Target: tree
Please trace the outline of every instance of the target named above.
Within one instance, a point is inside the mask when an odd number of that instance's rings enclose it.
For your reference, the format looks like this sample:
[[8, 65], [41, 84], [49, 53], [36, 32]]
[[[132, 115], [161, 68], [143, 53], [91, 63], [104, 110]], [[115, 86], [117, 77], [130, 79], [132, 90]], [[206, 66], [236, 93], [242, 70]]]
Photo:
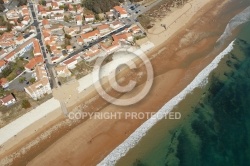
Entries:
[[11, 72], [12, 72], [11, 67], [6, 67], [6, 68], [2, 70], [1, 77], [4, 77], [5, 78], [9, 76]]
[[1, 86], [0, 89], [0, 97], [3, 97], [5, 94], [5, 92], [3, 88]]
[[19, 79], [19, 83], [23, 83], [26, 79], [25, 77], [20, 77]]
[[69, 22], [69, 16], [68, 18], [65, 14], [64, 19], [64, 21], [67, 22]]
[[60, 9], [64, 9], [64, 5], [60, 5], [59, 8]]
[[23, 100], [22, 103], [22, 108], [25, 108], [26, 109], [31, 107], [31, 105], [29, 101], [27, 100]]
[[0, 12], [2, 12], [6, 9], [5, 8], [3, 4], [0, 4]]
[[27, 5], [27, 0], [19, 0], [19, 2], [17, 6], [19, 7], [20, 6]]
[[35, 78], [32, 78], [28, 81], [33, 84], [36, 80]]
[[95, 14], [95, 20], [100, 20], [99, 14]]
[[40, 0], [39, 3], [44, 6], [46, 6], [46, 1], [44, 0]]
[[12, 27], [13, 25], [9, 23], [7, 23], [7, 30], [9, 33], [12, 29]]
[[67, 34], [65, 34], [65, 38], [70, 39], [72, 38], [71, 35]]
[[50, 45], [46, 45], [46, 47], [49, 53], [50, 52], [51, 54], [51, 50]]
[[67, 11], [68, 11], [69, 7], [68, 5], [64, 5], [64, 10]]

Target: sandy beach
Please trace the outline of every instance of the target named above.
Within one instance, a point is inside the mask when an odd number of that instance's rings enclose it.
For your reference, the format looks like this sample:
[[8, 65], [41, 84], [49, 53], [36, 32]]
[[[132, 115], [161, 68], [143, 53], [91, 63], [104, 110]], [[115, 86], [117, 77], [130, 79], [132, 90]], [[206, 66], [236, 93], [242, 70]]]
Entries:
[[[241, 4], [231, 3], [226, 12], [223, 13], [223, 21], [220, 11], [222, 10], [224, 2], [217, 0], [208, 0], [200, 2], [199, 0], [192, 0], [191, 10], [187, 4], [182, 8], [175, 11], [162, 20], [166, 24], [171, 24], [175, 20], [177, 21], [165, 31], [161, 32], [163, 28], [158, 26], [163, 22], [161, 22], [150, 30], [148, 37], [157, 47], [152, 51], [146, 53], [149, 57], [153, 57], [152, 62], [155, 74], [154, 84], [148, 95], [140, 102], [134, 105], [126, 107], [121, 107], [110, 105], [96, 94], [94, 87], [87, 88], [79, 94], [79, 83], [75, 81], [67, 83], [62, 89], [58, 89], [54, 91], [55, 98], [65, 102], [68, 111], [75, 111], [84, 109], [84, 111], [121, 112], [129, 111], [134, 112], [147, 111], [156, 112], [168, 101], [186, 87], [201, 70], [211, 62], [220, 50], [212, 56], [205, 57], [214, 47], [215, 42], [223, 32], [228, 21], [236, 14], [244, 9], [244, 3]], [[147, 119], [136, 120], [132, 119], [111, 119], [107, 120], [87, 119], [80, 121], [72, 122], [61, 117], [55, 120], [54, 125], [61, 123], [68, 122], [64, 127], [51, 134], [50, 139], [41, 140], [41, 143], [36, 146], [32, 147], [14, 160], [13, 165], [78, 165], [96, 165], [116, 147], [121, 143], [137, 128]], [[0, 156], [1, 159], [16, 152], [43, 133], [53, 127], [47, 125], [45, 130], [39, 132]], [[140, 91], [143, 85], [143, 79], [137, 80], [140, 84], [133, 91], [122, 96], [111, 91], [114, 96], [120, 96], [123, 98], [128, 98]], [[124, 77], [128, 79], [134, 77], [133, 73], [125, 72]], [[144, 71], [144, 68], [138, 70]], [[83, 90], [85, 86], [80, 89]]]

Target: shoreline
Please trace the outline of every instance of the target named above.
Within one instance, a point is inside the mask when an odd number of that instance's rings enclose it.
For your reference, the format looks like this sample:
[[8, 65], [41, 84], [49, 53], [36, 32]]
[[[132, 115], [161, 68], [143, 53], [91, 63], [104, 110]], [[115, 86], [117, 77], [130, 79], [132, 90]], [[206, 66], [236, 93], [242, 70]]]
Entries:
[[224, 57], [226, 55], [231, 51], [233, 50], [233, 47], [234, 41], [229, 44], [229, 45], [226, 49], [221, 52], [207, 67], [203, 69], [187, 87], [176, 96], [174, 97], [169, 101], [155, 114], [138, 128], [121, 144], [116, 148], [96, 166], [108, 166], [115, 165], [117, 161], [127, 154], [127, 152], [131, 149], [136, 146], [143, 136], [145, 136], [148, 131], [158, 122], [163, 119], [165, 115], [172, 111], [175, 106], [179, 104], [182, 100], [184, 100], [187, 95], [191, 93], [197, 88], [199, 88], [205, 86], [208, 82], [208, 77], [213, 70], [215, 70], [220, 62]]
[[[152, 51], [152, 52], [156, 50], [155, 49], [153, 50]], [[89, 92], [92, 93], [92, 92], [93, 91]], [[181, 28], [182, 28], [182, 27], [181, 26]], [[148, 54], [148, 53], [147, 52], [147, 54]]]

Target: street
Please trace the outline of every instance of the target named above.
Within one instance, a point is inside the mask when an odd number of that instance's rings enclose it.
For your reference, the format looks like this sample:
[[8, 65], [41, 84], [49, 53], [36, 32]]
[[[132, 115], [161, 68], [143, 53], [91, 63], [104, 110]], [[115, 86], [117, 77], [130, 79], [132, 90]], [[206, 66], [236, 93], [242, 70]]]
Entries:
[[32, 25], [36, 27], [37, 32], [37, 36], [36, 36], [39, 41], [39, 43], [41, 47], [42, 53], [44, 57], [47, 69], [49, 73], [50, 81], [52, 89], [53, 88], [58, 86], [58, 82], [57, 79], [56, 74], [52, 65], [49, 64], [48, 59], [50, 59], [49, 55], [47, 55], [46, 51], [46, 47], [43, 43], [41, 33], [39, 26], [39, 22], [37, 21], [36, 12], [35, 14], [33, 3], [29, 2], [29, 5], [32, 15], [34, 21]]

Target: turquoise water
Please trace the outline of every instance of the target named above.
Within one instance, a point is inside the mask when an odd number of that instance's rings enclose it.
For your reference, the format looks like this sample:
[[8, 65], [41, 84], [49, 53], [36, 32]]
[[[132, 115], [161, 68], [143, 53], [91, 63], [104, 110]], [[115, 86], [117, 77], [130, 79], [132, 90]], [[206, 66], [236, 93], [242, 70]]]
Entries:
[[[234, 46], [234, 50], [229, 54], [223, 62], [226, 67], [211, 73], [209, 80], [209, 84], [203, 90], [197, 90], [192, 94], [187, 97], [186, 101], [182, 103], [182, 106], [175, 108], [178, 111], [186, 111], [191, 113], [183, 119], [181, 123], [174, 126], [169, 133], [168, 123], [163, 121], [154, 126], [135, 148], [128, 153], [129, 159], [125, 157], [120, 160], [117, 165], [152, 166], [240, 166], [246, 166], [250, 165], [250, 22], [241, 29], [238, 35]], [[199, 100], [195, 101], [193, 105], [191, 98], [195, 98], [199, 93]]]

